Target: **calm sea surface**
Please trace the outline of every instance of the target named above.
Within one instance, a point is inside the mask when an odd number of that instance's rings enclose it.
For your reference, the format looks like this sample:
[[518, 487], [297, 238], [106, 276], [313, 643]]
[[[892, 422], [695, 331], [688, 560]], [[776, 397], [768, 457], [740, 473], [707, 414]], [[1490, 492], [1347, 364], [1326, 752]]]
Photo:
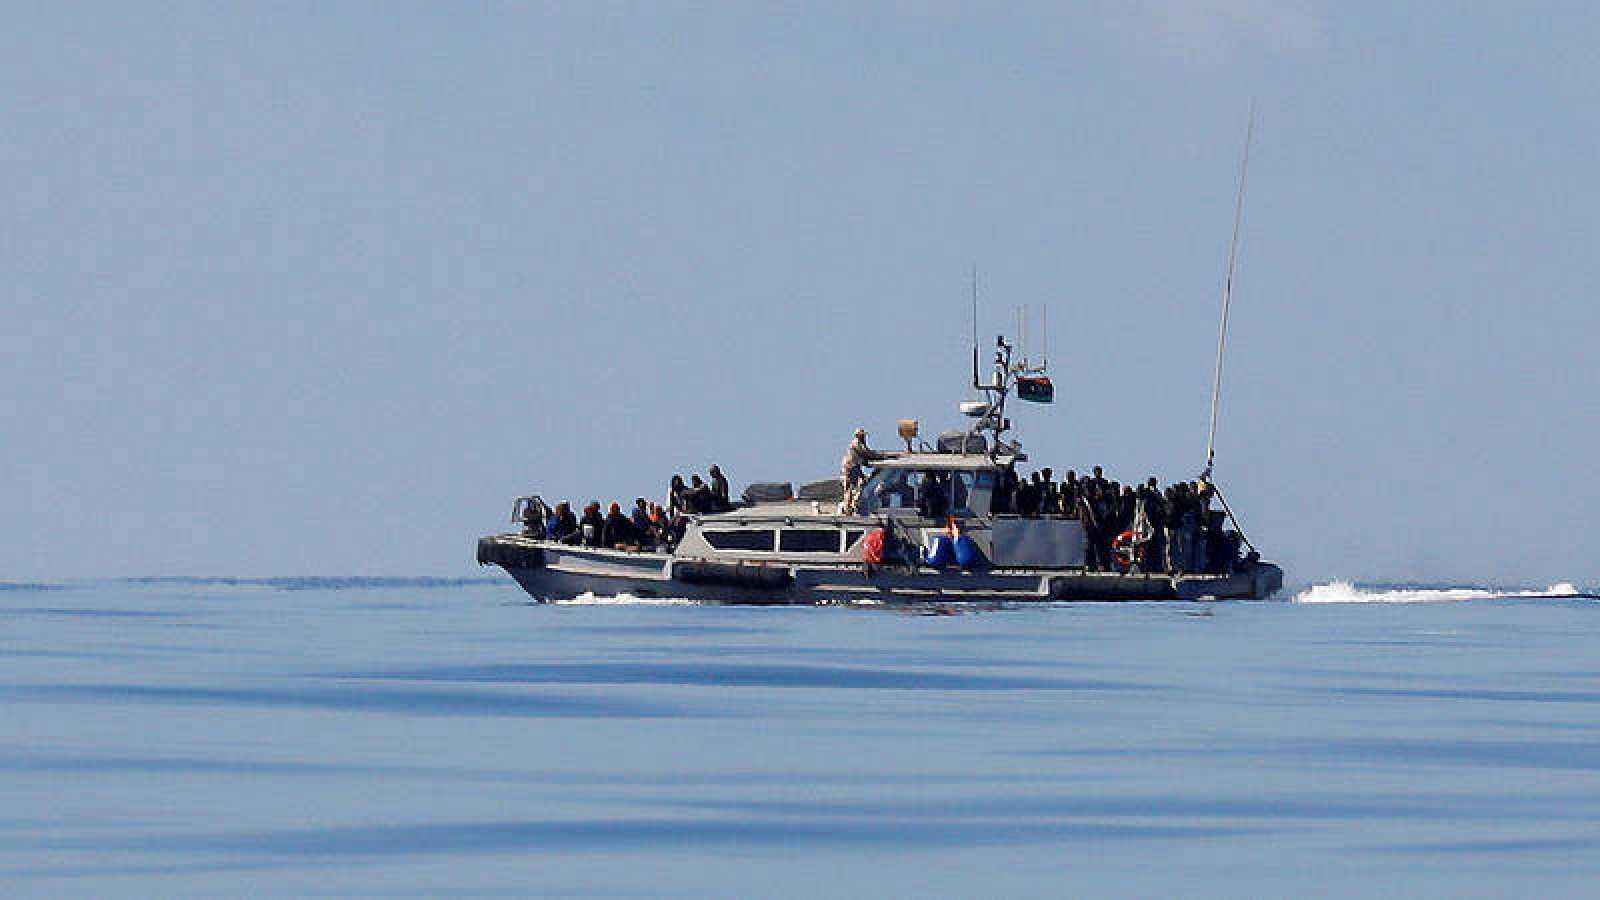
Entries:
[[0, 587], [0, 892], [8, 896], [423, 895], [532, 894], [626, 896], [1324, 896], [1593, 896], [1600, 881], [1600, 606], [1589, 600], [1467, 599], [1472, 593], [1323, 591], [1321, 599], [1441, 601], [1057, 606], [934, 616], [876, 609], [705, 608], [675, 605], [532, 606], [509, 580], [285, 579], [259, 582], [181, 580]]

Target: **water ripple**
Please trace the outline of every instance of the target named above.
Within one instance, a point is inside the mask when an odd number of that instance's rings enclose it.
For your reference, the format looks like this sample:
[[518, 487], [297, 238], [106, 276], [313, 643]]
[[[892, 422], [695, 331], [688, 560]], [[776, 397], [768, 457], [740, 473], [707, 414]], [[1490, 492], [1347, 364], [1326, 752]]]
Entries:
[[1387, 688], [1336, 686], [1310, 689], [1320, 692], [1354, 696], [1398, 697], [1431, 700], [1467, 700], [1554, 703], [1600, 703], [1600, 691], [1531, 690], [1436, 688]]
[[400, 857], [423, 854], [484, 854], [630, 850], [700, 846], [739, 846], [826, 847], [862, 849], [1025, 845], [1083, 840], [1108, 841], [1191, 840], [1251, 834], [1255, 829], [1201, 825], [1148, 825], [1084, 822], [1041, 823], [883, 820], [873, 823], [830, 821], [777, 821], [746, 819], [658, 819], [589, 819], [362, 826], [219, 834], [205, 833], [36, 841], [30, 845], [47, 849], [235, 854], [281, 856], [302, 864], [306, 859], [358, 857]]
[[170, 687], [121, 684], [94, 684], [86, 685], [47, 685], [0, 688], [0, 698], [53, 702], [127, 703], [132, 702], [283, 707], [426, 716], [506, 716], [628, 718], [649, 718], [708, 714], [618, 699], [535, 695], [527, 693], [455, 690], [380, 690], [348, 688], [236, 688]]
[[353, 676], [377, 679], [511, 684], [658, 685], [725, 687], [806, 688], [892, 690], [989, 691], [1036, 690], [1063, 691], [1113, 691], [1150, 689], [1151, 685], [1119, 681], [968, 674], [959, 672], [789, 664], [655, 663], [552, 663], [438, 667]]

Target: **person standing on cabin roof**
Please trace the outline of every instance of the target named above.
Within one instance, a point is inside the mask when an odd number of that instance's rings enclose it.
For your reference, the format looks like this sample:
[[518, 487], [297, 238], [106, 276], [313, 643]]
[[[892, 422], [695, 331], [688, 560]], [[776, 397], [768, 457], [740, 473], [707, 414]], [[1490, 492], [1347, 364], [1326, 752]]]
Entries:
[[846, 515], [860, 515], [861, 492], [865, 479], [864, 464], [882, 458], [882, 454], [871, 449], [867, 443], [867, 431], [858, 427], [841, 461], [841, 479], [843, 491], [843, 498], [840, 505], [840, 513]]
[[712, 495], [718, 511], [727, 511], [731, 509], [730, 492], [729, 483], [717, 464], [713, 464], [708, 471]]
[[675, 473], [671, 479], [669, 485], [666, 508], [669, 514], [675, 517], [685, 512], [684, 501], [684, 495], [688, 490], [681, 475]]
[[696, 474], [691, 474], [691, 482], [687, 492], [683, 495], [686, 507], [691, 513], [702, 514], [717, 512], [717, 505], [711, 488]]

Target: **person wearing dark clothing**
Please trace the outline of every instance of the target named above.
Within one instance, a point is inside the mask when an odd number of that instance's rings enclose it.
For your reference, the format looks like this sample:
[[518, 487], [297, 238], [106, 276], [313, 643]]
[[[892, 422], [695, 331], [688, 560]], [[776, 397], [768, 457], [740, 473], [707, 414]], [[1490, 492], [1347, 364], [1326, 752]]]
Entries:
[[1109, 570], [1111, 562], [1111, 543], [1120, 531], [1117, 526], [1117, 497], [1111, 490], [1112, 482], [1107, 482], [1107, 486], [1102, 490], [1096, 484], [1091, 490], [1091, 500], [1094, 519], [1097, 526], [1097, 557], [1101, 571]]
[[1204, 545], [1205, 571], [1211, 574], [1227, 574], [1233, 558], [1227, 555], [1226, 550], [1228, 538], [1225, 530], [1226, 514], [1222, 511], [1215, 510], [1207, 512], [1203, 539]]
[[1013, 466], [1007, 466], [998, 472], [997, 483], [992, 502], [991, 509], [996, 514], [1014, 513], [1016, 509], [1015, 497], [1018, 485], [1015, 471]]
[[948, 514], [949, 504], [949, 497], [942, 475], [930, 473], [924, 477], [919, 493], [918, 501], [919, 515], [926, 518], [942, 519]]
[[548, 537], [553, 540], [565, 541], [579, 532], [578, 522], [567, 501], [561, 501], [557, 505], [547, 527]]
[[1222, 541], [1220, 574], [1230, 574], [1237, 570], [1241, 554], [1242, 538], [1239, 532], [1235, 530], [1229, 530], [1224, 533]]
[[1140, 490], [1140, 498], [1144, 504], [1145, 514], [1150, 527], [1150, 537], [1146, 552], [1146, 567], [1152, 571], [1168, 571], [1165, 553], [1166, 504], [1158, 485], [1158, 480], [1153, 475]]
[[704, 514], [716, 511], [716, 503], [711, 489], [701, 478], [698, 474], [692, 474], [691, 483], [683, 497], [684, 505], [687, 512], [698, 514]]
[[1104, 569], [1101, 548], [1102, 544], [1100, 520], [1096, 507], [1096, 490], [1093, 483], [1088, 483], [1085, 490], [1078, 496], [1076, 514], [1084, 530], [1086, 541], [1086, 564], [1091, 571], [1100, 571]]
[[582, 542], [585, 546], [596, 547], [601, 546], [604, 535], [605, 520], [600, 511], [600, 506], [598, 502], [593, 502], [585, 507], [584, 514], [579, 521], [579, 525]]
[[709, 470], [709, 474], [711, 493], [716, 505], [717, 511], [727, 511], [731, 509], [730, 490], [729, 482], [717, 465], [712, 465]]
[[1068, 470], [1060, 489], [1060, 512], [1069, 518], [1076, 518], [1078, 513], [1077, 505], [1081, 490], [1081, 483], [1077, 477], [1075, 470]]
[[1019, 488], [1018, 512], [1022, 515], [1028, 517], [1038, 517], [1044, 509], [1045, 493], [1045, 487], [1040, 472], [1034, 472], [1029, 480], [1023, 483]]
[[631, 522], [627, 516], [622, 513], [619, 504], [612, 503], [603, 522], [602, 546], [611, 547], [633, 543], [634, 539], [634, 530]]
[[631, 521], [637, 541], [642, 544], [655, 543], [652, 539], [652, 531], [647, 501], [643, 498], [636, 498], [636, 504], [631, 514]]
[[1097, 464], [1092, 470], [1092, 476], [1088, 481], [1095, 486], [1102, 495], [1109, 489], [1109, 484], [1103, 475], [1103, 468]]
[[1164, 502], [1165, 525], [1163, 531], [1164, 563], [1168, 572], [1175, 574], [1181, 571], [1183, 559], [1180, 543], [1179, 523], [1181, 522], [1182, 508], [1178, 487], [1174, 484], [1165, 489], [1163, 496]]
[[1174, 486], [1174, 500], [1169, 515], [1169, 532], [1173, 538], [1168, 544], [1174, 572], [1179, 573], [1200, 571], [1195, 550], [1199, 519], [1198, 505], [1189, 484], [1184, 481]]
[[676, 516], [684, 513], [684, 498], [687, 488], [681, 475], [674, 474], [670, 480], [666, 506], [669, 515]]
[[521, 520], [524, 527], [524, 534], [537, 538], [548, 537], [548, 521], [552, 516], [550, 512], [539, 498], [533, 497], [524, 506]]
[[1195, 531], [1192, 540], [1191, 567], [1194, 572], [1211, 572], [1211, 567], [1208, 552], [1213, 534], [1213, 514], [1211, 508], [1212, 497], [1214, 492], [1211, 484], [1204, 479], [1195, 481], [1192, 497], [1195, 514]]

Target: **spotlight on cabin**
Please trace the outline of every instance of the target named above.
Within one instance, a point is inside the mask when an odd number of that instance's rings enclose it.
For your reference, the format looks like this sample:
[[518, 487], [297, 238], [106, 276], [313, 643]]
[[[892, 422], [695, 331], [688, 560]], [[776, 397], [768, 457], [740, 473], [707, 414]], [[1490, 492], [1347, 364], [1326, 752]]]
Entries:
[[898, 421], [898, 434], [905, 441], [907, 453], [913, 451], [913, 441], [917, 438], [919, 431], [919, 424], [917, 420], [911, 419], [903, 419]]

